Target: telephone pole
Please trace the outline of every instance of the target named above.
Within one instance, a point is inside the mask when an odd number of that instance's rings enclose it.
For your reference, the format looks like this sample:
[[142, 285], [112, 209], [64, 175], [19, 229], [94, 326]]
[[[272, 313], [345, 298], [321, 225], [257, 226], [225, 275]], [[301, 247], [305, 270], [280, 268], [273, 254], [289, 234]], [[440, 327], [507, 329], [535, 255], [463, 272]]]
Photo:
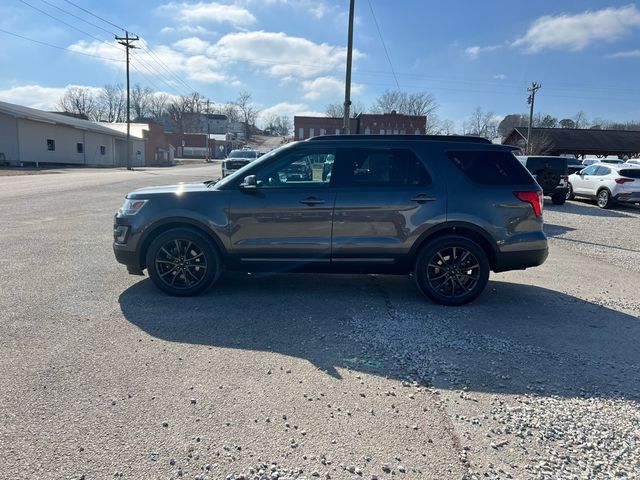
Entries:
[[350, 134], [350, 108], [351, 102], [350, 98], [351, 84], [352, 56], [353, 44], [353, 32], [354, 20], [355, 0], [350, 0], [349, 19], [348, 40], [347, 59], [346, 70], [345, 91], [344, 114], [342, 134]]
[[129, 32], [125, 30], [125, 37], [121, 37], [115, 36], [115, 38], [119, 44], [125, 46], [126, 54], [126, 74], [127, 96], [127, 153], [126, 155], [127, 159], [127, 170], [132, 170], [131, 161], [132, 151], [130, 137], [130, 78], [129, 67], [130, 65], [129, 50], [135, 48], [139, 48], [133, 45], [133, 42], [140, 40], [138, 36], [129, 36]]
[[536, 92], [543, 86], [535, 82], [533, 82], [531, 87], [526, 90], [531, 93], [528, 98], [528, 103], [530, 106], [530, 110], [528, 128], [526, 150], [526, 154], [531, 154], [531, 134], [533, 119], [534, 105]]
[[210, 120], [209, 116], [210, 108], [210, 101], [211, 100], [207, 99], [206, 104], [206, 115], [207, 127], [206, 148], [206, 157], [205, 159], [207, 163], [209, 162], [210, 158], [209, 139], [210, 133]]

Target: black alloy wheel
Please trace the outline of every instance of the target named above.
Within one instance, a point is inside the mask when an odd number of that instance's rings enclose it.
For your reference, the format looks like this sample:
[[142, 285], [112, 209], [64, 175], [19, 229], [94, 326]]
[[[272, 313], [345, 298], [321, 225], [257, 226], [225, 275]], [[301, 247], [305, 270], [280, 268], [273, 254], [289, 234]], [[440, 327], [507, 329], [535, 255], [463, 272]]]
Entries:
[[437, 303], [445, 305], [461, 305], [472, 301], [482, 293], [488, 281], [490, 267], [486, 254], [482, 248], [474, 242], [464, 237], [454, 236], [446, 236], [438, 239], [423, 249], [416, 262], [414, 274], [417, 283], [422, 292]]
[[150, 276], [157, 287], [171, 295], [184, 296], [194, 295], [201, 292], [211, 285], [218, 278], [220, 271], [220, 260], [216, 250], [209, 240], [199, 233], [188, 229], [175, 229], [162, 234], [153, 241], [147, 253], [147, 269]]

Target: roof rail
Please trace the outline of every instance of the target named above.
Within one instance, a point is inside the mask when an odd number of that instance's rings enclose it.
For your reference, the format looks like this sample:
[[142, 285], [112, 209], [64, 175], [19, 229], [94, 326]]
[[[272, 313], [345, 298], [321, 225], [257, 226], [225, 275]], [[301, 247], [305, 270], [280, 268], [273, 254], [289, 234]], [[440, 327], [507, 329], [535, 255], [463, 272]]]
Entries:
[[455, 135], [372, 135], [351, 134], [347, 135], [330, 135], [314, 136], [304, 141], [319, 141], [342, 140], [351, 140], [355, 139], [364, 140], [395, 140], [428, 141], [463, 142], [464, 143], [474, 143], [491, 144], [491, 141], [482, 137]]

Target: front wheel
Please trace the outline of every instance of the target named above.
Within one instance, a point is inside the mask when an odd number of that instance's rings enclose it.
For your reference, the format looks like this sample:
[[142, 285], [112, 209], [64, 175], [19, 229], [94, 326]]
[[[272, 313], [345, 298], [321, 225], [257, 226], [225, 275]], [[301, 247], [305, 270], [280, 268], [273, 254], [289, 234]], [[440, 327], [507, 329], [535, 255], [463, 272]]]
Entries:
[[566, 196], [566, 200], [573, 200], [575, 199], [575, 195], [571, 183], [569, 183], [568, 186], [568, 190]]
[[479, 245], [468, 238], [452, 235], [439, 238], [424, 247], [418, 256], [414, 268], [414, 277], [418, 286], [423, 293], [436, 303], [453, 306], [469, 303], [478, 297], [484, 290], [488, 281], [490, 269], [487, 255]]
[[183, 296], [191, 296], [202, 292], [217, 280], [221, 271], [221, 263], [220, 256], [211, 241], [197, 231], [185, 228], [177, 228], [163, 233], [153, 240], [148, 250], [146, 258], [147, 269], [150, 277], [156, 286], [170, 295]]

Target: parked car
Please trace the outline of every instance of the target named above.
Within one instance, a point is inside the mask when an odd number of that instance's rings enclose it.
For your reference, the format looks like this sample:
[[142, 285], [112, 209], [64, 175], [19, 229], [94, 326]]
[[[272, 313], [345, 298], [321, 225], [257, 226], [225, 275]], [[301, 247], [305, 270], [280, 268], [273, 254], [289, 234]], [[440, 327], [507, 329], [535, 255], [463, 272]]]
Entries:
[[227, 157], [222, 163], [222, 176], [223, 178], [245, 166], [260, 157], [259, 152], [249, 149], [240, 149], [236, 150], [232, 150]]
[[569, 189], [568, 198], [581, 197], [595, 199], [600, 208], [610, 208], [618, 202], [640, 203], [640, 166], [632, 166], [625, 164], [616, 165], [599, 163], [592, 165], [569, 177]]
[[[199, 294], [216, 281], [223, 270], [256, 271], [291, 271], [341, 273], [413, 274], [420, 291], [437, 303], [456, 306], [474, 300], [485, 288], [490, 272], [524, 269], [542, 264], [548, 255], [547, 239], [543, 231], [543, 204], [541, 187], [511, 153], [511, 147], [496, 145], [478, 137], [438, 136], [342, 135], [317, 137], [278, 148], [220, 181], [140, 189], [129, 193], [115, 218], [113, 247], [117, 261], [126, 265], [130, 274], [142, 274], [145, 268], [156, 286], [170, 295]], [[281, 181], [291, 166], [310, 159], [319, 164], [334, 159], [327, 179]]]
[[573, 157], [566, 157], [568, 161], [568, 175], [570, 175], [578, 172], [584, 168], [584, 166], [581, 160], [577, 158]]
[[543, 195], [551, 197], [553, 203], [557, 205], [563, 205], [567, 199], [568, 187], [568, 159], [565, 157], [543, 156], [517, 156], [518, 160], [525, 166], [534, 177], [543, 190]]
[[313, 181], [313, 170], [311, 161], [309, 158], [305, 158], [298, 161], [294, 162], [284, 169], [283, 169], [282, 173], [281, 180], [286, 182], [289, 181]]

